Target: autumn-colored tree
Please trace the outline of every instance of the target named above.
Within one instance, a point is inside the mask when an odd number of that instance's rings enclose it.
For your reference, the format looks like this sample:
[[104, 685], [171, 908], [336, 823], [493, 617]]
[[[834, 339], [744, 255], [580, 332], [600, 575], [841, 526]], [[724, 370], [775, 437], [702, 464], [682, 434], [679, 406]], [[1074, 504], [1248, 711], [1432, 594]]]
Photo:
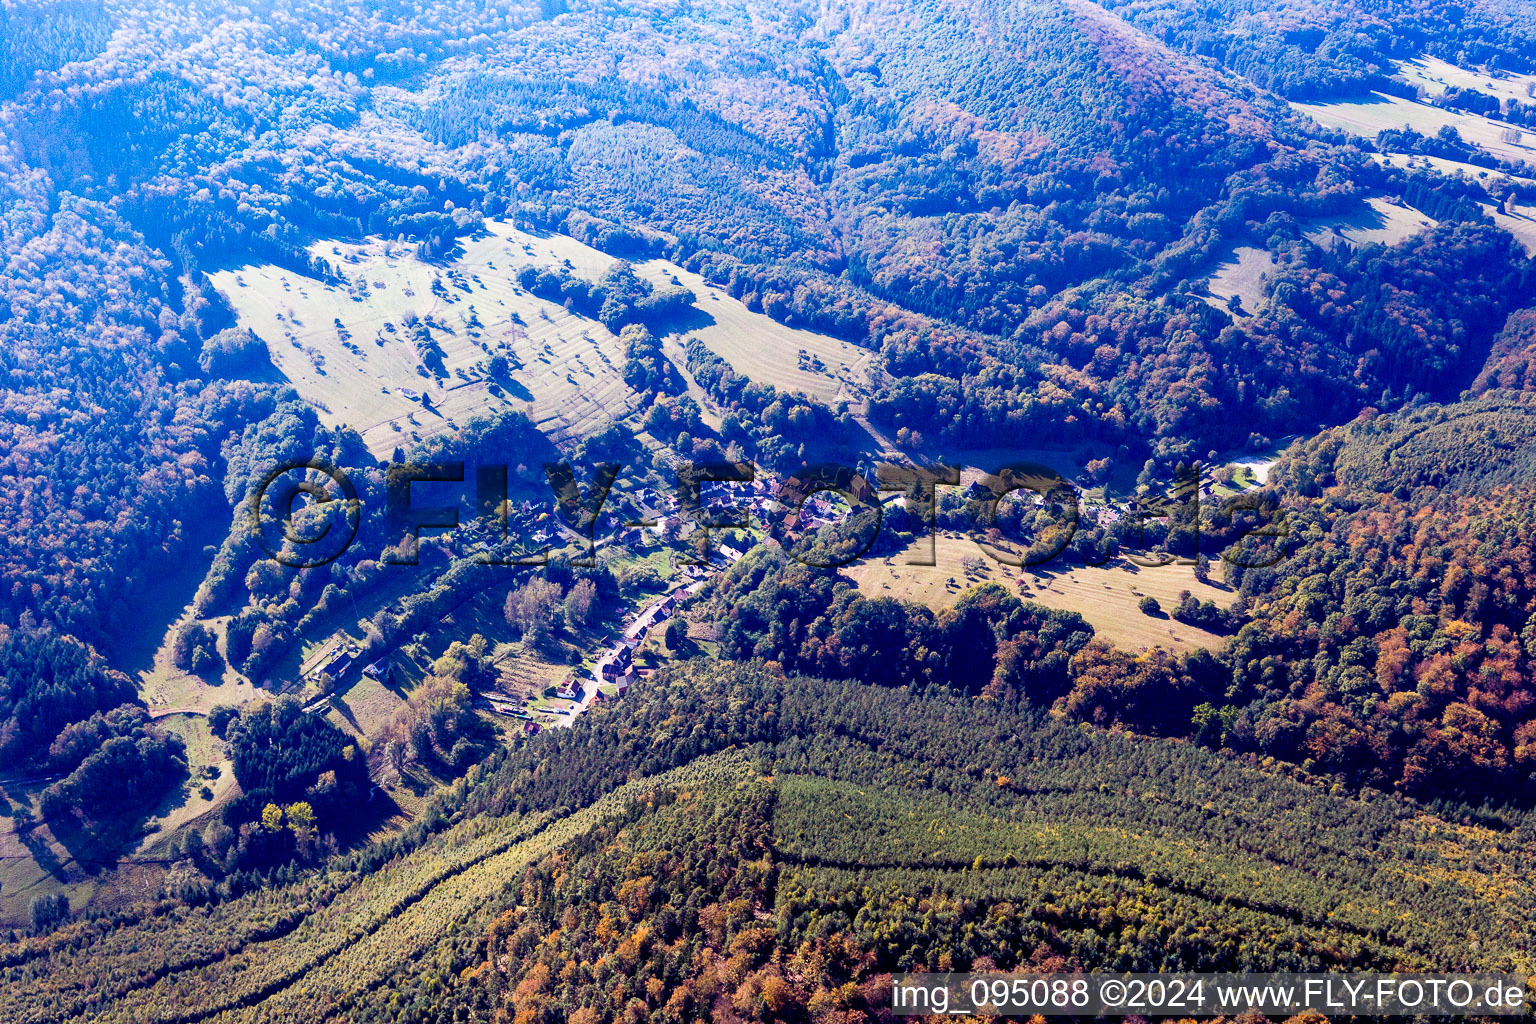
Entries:
[[[289, 828], [297, 839], [303, 842], [313, 837], [316, 825], [316, 819], [312, 808], [309, 803], [301, 801], [290, 805], [283, 809]], [[263, 816], [265, 826], [266, 820], [265, 809]]]

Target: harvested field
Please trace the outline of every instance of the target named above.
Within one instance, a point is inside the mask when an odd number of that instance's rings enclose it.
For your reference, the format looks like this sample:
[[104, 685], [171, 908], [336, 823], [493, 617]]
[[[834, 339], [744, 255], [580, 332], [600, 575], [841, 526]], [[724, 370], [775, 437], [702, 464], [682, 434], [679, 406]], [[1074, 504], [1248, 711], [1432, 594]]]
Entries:
[[[1024, 599], [1052, 608], [1078, 612], [1094, 627], [1097, 635], [1121, 647], [1135, 650], [1157, 646], [1176, 650], [1219, 649], [1226, 639], [1218, 635], [1165, 617], [1147, 616], [1136, 606], [1143, 595], [1155, 597], [1166, 612], [1177, 604], [1179, 592], [1187, 590], [1200, 600], [1209, 600], [1228, 608], [1235, 598], [1234, 591], [1197, 581], [1189, 564], [1132, 569], [1122, 565], [1094, 568], [1054, 562], [1030, 572], [998, 563], [984, 556], [976, 543], [963, 535], [949, 534], [935, 538], [935, 566], [903, 565], [909, 557], [927, 557], [926, 539], [892, 558], [863, 561], [841, 569], [866, 595], [894, 597], [940, 608], [954, 603], [967, 587], [986, 582], [999, 582]], [[962, 567], [962, 558], [981, 556], [985, 566], [969, 577]]]

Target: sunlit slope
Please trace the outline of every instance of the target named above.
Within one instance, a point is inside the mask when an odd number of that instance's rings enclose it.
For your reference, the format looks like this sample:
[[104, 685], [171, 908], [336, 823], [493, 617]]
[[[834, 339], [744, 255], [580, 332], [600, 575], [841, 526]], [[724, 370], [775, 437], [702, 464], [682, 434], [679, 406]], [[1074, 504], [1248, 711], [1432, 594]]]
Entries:
[[[463, 425], [471, 415], [509, 409], [524, 411], [555, 439], [588, 434], [638, 407], [639, 398], [622, 383], [622, 351], [617, 338], [601, 324], [518, 289], [504, 263], [463, 259], [441, 266], [421, 262], [412, 248], [376, 240], [354, 245], [318, 244], [315, 253], [330, 264], [337, 278], [323, 282], [271, 264], [209, 275], [239, 315], [239, 322], [265, 341], [274, 364], [330, 423], [356, 428], [375, 454], [387, 458], [394, 448]], [[511, 382], [495, 382], [485, 367], [498, 354], [512, 365]], [[436, 362], [410, 323], [420, 323], [440, 353]]]
[[[265, 342], [273, 365], [333, 424], [356, 428], [376, 455], [387, 458], [395, 447], [463, 425], [472, 415], [516, 408], [526, 413], [554, 440], [584, 437], [640, 408], [640, 397], [623, 383], [624, 346], [604, 324], [518, 287], [514, 274], [525, 265], [561, 269], [595, 282], [617, 259], [563, 235], [534, 235], [491, 221], [483, 234], [466, 240], [458, 257], [441, 264], [423, 261], [411, 246], [374, 239], [361, 243], [321, 242], [310, 253], [331, 268], [326, 281], [273, 265], [251, 266], [209, 275], [245, 326]], [[662, 259], [637, 264], [637, 271], [660, 288], [683, 283], [696, 295], [693, 310], [659, 331], [696, 336], [752, 380], [830, 400], [858, 398], [866, 388], [869, 352], [825, 335], [781, 324], [686, 270]], [[496, 355], [509, 361], [510, 378], [497, 381], [487, 367]]]

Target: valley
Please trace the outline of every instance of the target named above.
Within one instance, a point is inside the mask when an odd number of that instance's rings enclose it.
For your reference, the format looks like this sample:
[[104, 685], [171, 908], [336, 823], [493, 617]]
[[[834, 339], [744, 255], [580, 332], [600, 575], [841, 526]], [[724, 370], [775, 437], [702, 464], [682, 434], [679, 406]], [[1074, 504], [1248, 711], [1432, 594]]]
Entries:
[[[1536, 972], [1531, 884], [1536, 827], [1536, 13], [1514, 1], [1020, 0], [393, 2], [318, 0], [236, 7], [99, 0], [6, 0], [0, 32], [0, 1021], [39, 1024], [886, 1024], [897, 973]], [[1287, 1024], [1354, 1020], [1320, 1005]]]

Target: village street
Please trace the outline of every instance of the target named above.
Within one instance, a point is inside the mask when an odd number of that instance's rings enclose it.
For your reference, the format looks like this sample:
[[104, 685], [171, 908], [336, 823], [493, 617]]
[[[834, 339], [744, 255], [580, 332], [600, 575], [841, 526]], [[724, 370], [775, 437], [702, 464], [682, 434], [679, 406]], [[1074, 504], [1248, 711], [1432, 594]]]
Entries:
[[[681, 602], [699, 591], [708, 579], [699, 579], [646, 605], [628, 625], [619, 638], [608, 647], [587, 678], [578, 681], [582, 687], [579, 697], [568, 706], [565, 713], [549, 723], [553, 727], [570, 727], [578, 716], [589, 708], [597, 699], [604, 681], [602, 669], [644, 640], [652, 628], [667, 620]], [[728, 553], [726, 561], [735, 561]], [[741, 554], [732, 551], [737, 559]]]

